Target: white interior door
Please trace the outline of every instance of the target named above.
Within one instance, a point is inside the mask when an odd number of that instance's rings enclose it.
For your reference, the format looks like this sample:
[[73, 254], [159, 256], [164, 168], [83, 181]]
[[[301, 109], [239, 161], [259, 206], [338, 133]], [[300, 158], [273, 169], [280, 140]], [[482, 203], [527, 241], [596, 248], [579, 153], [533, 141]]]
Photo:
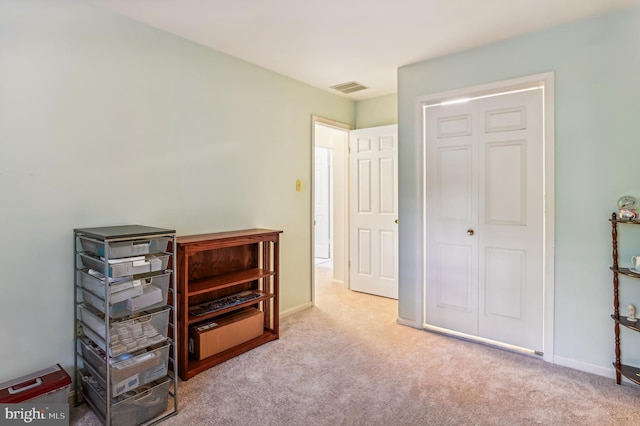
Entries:
[[431, 325], [542, 352], [543, 340], [543, 149], [542, 90], [536, 89], [478, 99], [464, 104], [426, 108], [425, 119], [427, 216], [426, 221], [426, 323]]
[[315, 147], [315, 189], [314, 193], [315, 201], [315, 257], [321, 259], [330, 259], [331, 255], [331, 189], [331, 149], [320, 147]]
[[478, 238], [468, 234], [478, 229], [478, 169], [477, 164], [478, 148], [473, 127], [476, 116], [471, 105], [463, 104], [446, 107], [430, 108], [427, 113], [426, 129], [427, 133], [426, 156], [427, 160], [426, 174], [426, 244], [426, 320], [428, 324], [474, 335], [478, 334]]
[[398, 263], [397, 206], [397, 124], [372, 128], [350, 131], [350, 286], [351, 290], [397, 299], [398, 295], [397, 272]]

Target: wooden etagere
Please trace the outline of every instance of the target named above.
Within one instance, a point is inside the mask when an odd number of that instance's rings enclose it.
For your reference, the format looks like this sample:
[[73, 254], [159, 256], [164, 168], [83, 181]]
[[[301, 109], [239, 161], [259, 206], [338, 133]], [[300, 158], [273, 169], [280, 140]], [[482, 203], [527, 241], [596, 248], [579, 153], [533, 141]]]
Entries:
[[621, 315], [620, 311], [619, 288], [620, 282], [619, 278], [621, 275], [633, 278], [640, 278], [640, 274], [634, 272], [629, 268], [619, 266], [618, 239], [618, 224], [633, 225], [640, 225], [640, 221], [625, 220], [618, 218], [616, 213], [613, 213], [610, 220], [612, 228], [612, 256], [613, 260], [611, 268], [613, 272], [613, 301], [614, 313], [610, 316], [614, 320], [615, 346], [615, 361], [612, 363], [616, 371], [616, 383], [621, 385], [622, 377], [626, 378], [632, 382], [640, 385], [640, 367], [623, 364], [621, 354], [621, 348], [620, 325], [636, 332], [640, 332], [640, 318], [635, 322], [629, 321], [625, 315]]
[[[264, 229], [250, 229], [244, 230], [177, 237], [178, 332], [179, 340], [178, 348], [179, 374], [182, 379], [186, 380], [211, 367], [263, 344], [279, 338], [279, 235], [283, 231]], [[189, 350], [189, 333], [192, 328], [224, 317], [249, 307], [260, 310], [262, 315], [263, 329], [262, 334], [256, 337], [203, 359], [198, 359]], [[190, 309], [222, 298], [236, 295], [243, 292], [255, 293], [256, 298], [204, 314], [196, 315], [190, 314]]]

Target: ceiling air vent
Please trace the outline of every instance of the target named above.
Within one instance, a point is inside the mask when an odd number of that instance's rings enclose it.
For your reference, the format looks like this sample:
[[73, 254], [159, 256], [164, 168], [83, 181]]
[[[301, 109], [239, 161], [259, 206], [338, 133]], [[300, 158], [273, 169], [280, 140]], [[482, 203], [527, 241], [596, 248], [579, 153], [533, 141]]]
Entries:
[[364, 90], [369, 88], [357, 82], [353, 81], [349, 82], [332, 86], [330, 87], [343, 93], [348, 94], [359, 91]]

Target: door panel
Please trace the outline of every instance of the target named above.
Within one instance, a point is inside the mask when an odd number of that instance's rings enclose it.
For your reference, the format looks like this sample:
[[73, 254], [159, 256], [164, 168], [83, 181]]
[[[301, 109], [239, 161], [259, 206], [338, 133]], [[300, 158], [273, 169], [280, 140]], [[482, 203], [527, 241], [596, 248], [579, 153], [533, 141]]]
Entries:
[[358, 231], [357, 247], [358, 255], [357, 271], [359, 276], [366, 277], [372, 277], [372, 257], [371, 259], [372, 250], [371, 243], [372, 245], [371, 230], [369, 229], [360, 229]]
[[381, 256], [380, 261], [380, 278], [388, 280], [395, 280], [396, 272], [396, 263], [395, 258], [397, 254], [396, 251], [396, 237], [392, 231], [381, 230], [379, 239]]
[[397, 298], [398, 253], [397, 228], [397, 125], [351, 131], [350, 136], [351, 155], [350, 164], [351, 169], [350, 190], [351, 203], [350, 216], [351, 251], [350, 286], [352, 290], [393, 298]]
[[477, 149], [472, 132], [475, 118], [469, 105], [450, 105], [447, 109], [433, 108], [426, 117], [427, 144], [425, 148], [428, 161], [426, 171], [426, 257], [426, 322], [431, 325], [476, 335], [478, 331], [478, 294], [477, 239], [469, 236], [467, 230], [477, 228], [477, 159]]
[[436, 289], [430, 296], [429, 307], [429, 324], [458, 331], [469, 334], [477, 335], [477, 273], [475, 248], [471, 245], [439, 244], [436, 248], [437, 263], [430, 275]]
[[[526, 148], [525, 141], [510, 141], [506, 142], [499, 142], [487, 143], [485, 147], [485, 217], [487, 223], [498, 225], [526, 225], [525, 209], [526, 191], [524, 184], [526, 180]], [[505, 175], [510, 178], [505, 179]]]
[[485, 120], [484, 125], [486, 133], [519, 130], [526, 129], [526, 108], [523, 106], [519, 106], [515, 107], [500, 109], [493, 109], [485, 111]]
[[474, 192], [472, 176], [473, 170], [473, 150], [471, 145], [465, 146], [443, 147], [438, 149], [437, 156], [438, 165], [437, 186], [437, 195], [440, 199], [438, 216], [441, 221], [462, 223], [471, 226], [473, 222], [471, 215], [474, 202]]
[[440, 244], [438, 254], [440, 270], [440, 278], [438, 282], [437, 303], [440, 308], [453, 309], [468, 312], [476, 311], [471, 303], [473, 293], [472, 284], [474, 284], [471, 274], [475, 260], [472, 256], [472, 251], [469, 246], [459, 246]]
[[483, 249], [480, 253], [480, 293], [486, 295], [480, 301], [479, 334], [483, 337], [539, 351], [543, 350], [543, 160], [542, 94], [540, 89], [482, 99], [478, 106], [480, 115], [487, 118], [484, 129], [478, 133], [479, 143], [485, 148], [480, 150], [480, 162], [485, 171], [481, 176], [481, 189], [485, 195], [481, 198], [479, 215], [482, 230], [479, 235]]
[[357, 161], [357, 178], [358, 184], [356, 188], [357, 194], [357, 214], [371, 213], [372, 202], [371, 201], [371, 160], [367, 159]]
[[440, 139], [453, 137], [468, 136], [472, 135], [472, 117], [470, 113], [468, 113], [467, 108], [462, 107], [458, 107], [457, 110], [464, 109], [465, 114], [452, 116], [448, 115], [436, 118], [437, 137]]
[[508, 250], [488, 247], [485, 251], [485, 306], [484, 315], [489, 316], [505, 317], [510, 319], [521, 320], [524, 306], [526, 302], [523, 296], [526, 281], [524, 274], [526, 262], [526, 253], [521, 250]]
[[381, 158], [379, 161], [380, 183], [380, 198], [379, 196], [380, 203], [379, 210], [380, 214], [395, 215], [396, 211], [395, 200], [396, 202], [396, 191], [395, 189], [397, 184], [395, 176], [396, 171], [395, 169], [394, 158]]

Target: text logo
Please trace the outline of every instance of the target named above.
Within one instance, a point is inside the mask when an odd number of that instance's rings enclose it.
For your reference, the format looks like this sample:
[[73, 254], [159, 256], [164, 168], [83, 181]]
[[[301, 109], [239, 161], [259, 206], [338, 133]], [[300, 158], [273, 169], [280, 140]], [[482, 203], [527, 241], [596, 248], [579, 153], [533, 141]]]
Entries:
[[15, 404], [0, 404], [0, 426], [19, 425], [31, 424], [41, 426], [69, 426], [69, 408], [68, 404], [35, 404], [27, 402]]

